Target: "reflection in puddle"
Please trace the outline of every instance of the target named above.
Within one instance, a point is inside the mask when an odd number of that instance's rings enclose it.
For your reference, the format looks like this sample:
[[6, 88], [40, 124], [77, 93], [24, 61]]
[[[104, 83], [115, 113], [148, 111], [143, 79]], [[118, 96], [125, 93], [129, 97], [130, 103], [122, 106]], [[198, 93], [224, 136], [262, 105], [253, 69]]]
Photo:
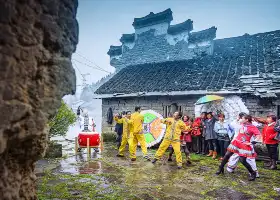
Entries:
[[79, 173], [82, 174], [97, 174], [102, 173], [102, 167], [101, 162], [97, 161], [89, 161], [91, 162], [86, 163], [81, 167], [79, 169]]
[[71, 156], [63, 160], [61, 160], [59, 166], [54, 170], [52, 171], [55, 173], [63, 173], [76, 175], [79, 174], [94, 174], [101, 173], [102, 171], [102, 166], [100, 161], [96, 161], [96, 159], [101, 158], [101, 155], [99, 153], [93, 152], [91, 158], [92, 160], [89, 162], [87, 162], [86, 154], [83, 154], [82, 152], [76, 156]]

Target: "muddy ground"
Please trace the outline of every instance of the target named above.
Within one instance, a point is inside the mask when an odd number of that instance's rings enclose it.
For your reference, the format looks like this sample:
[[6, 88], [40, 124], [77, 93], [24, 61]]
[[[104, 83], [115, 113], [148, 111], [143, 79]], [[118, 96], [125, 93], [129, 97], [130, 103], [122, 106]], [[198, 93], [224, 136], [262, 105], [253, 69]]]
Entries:
[[[42, 200], [49, 199], [105, 199], [120, 200], [124, 199], [139, 200], [148, 200], [159, 199], [164, 200], [191, 199], [225, 199], [229, 200], [258, 199], [280, 199], [280, 171], [272, 171], [264, 169], [262, 162], [258, 162], [260, 177], [254, 182], [247, 181], [248, 173], [240, 164], [235, 174], [226, 173], [217, 177], [213, 175], [217, 169], [219, 163], [218, 159], [214, 161], [210, 158], [193, 154], [191, 156], [193, 163], [189, 166], [185, 166], [180, 170], [177, 169], [175, 162], [167, 162], [167, 155], [160, 161], [154, 165], [141, 157], [141, 151], [137, 152], [139, 156], [136, 162], [131, 162], [128, 157], [124, 158], [116, 158], [117, 151], [113, 144], [106, 143], [104, 151], [100, 153], [93, 152], [89, 163], [85, 152], [75, 156], [73, 147], [69, 144], [64, 145], [65, 155], [62, 159], [42, 160], [37, 163], [36, 172], [38, 179], [37, 184], [38, 198]], [[149, 150], [150, 155], [154, 154], [156, 150]]]

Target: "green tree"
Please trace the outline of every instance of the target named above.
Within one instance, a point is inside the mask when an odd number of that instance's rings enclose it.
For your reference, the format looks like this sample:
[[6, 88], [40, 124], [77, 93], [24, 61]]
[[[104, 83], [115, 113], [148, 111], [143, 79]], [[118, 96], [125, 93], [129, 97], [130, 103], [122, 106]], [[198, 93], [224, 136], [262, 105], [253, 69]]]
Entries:
[[59, 109], [53, 119], [50, 120], [49, 123], [50, 128], [49, 135], [50, 138], [56, 136], [65, 136], [70, 126], [75, 123], [76, 119], [76, 116], [74, 112], [62, 101], [61, 105]]

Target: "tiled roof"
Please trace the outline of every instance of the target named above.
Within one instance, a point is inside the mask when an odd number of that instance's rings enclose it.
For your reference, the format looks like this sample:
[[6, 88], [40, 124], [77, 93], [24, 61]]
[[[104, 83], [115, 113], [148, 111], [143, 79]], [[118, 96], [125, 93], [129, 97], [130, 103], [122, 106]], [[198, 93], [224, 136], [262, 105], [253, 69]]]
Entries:
[[96, 91], [96, 94], [106, 94], [123, 93], [127, 94], [141, 92], [157, 92], [203, 90], [211, 91], [228, 90], [243, 90], [251, 92], [266, 90], [267, 87], [273, 90], [280, 89], [280, 82], [279, 78], [280, 66], [280, 31], [274, 31], [270, 32], [251, 35], [246, 34], [243, 36], [224, 39], [214, 40], [214, 51], [212, 56], [205, 55], [196, 59], [145, 64], [127, 67], [123, 69]]
[[210, 40], [210, 41], [216, 38], [216, 32], [217, 28], [213, 26], [214, 27], [212, 27], [208, 29], [196, 32], [190, 33], [189, 40], [190, 43], [197, 43], [205, 41]]
[[193, 29], [193, 21], [189, 19], [184, 22], [179, 24], [171, 25], [168, 29], [168, 33], [172, 35], [172, 34], [176, 34], [184, 31], [192, 31]]
[[152, 12], [150, 12], [150, 14], [144, 17], [140, 18], [134, 18], [134, 21], [132, 25], [135, 27], [133, 28], [139, 28], [156, 24], [164, 22], [171, 22], [173, 19], [172, 12], [170, 8], [166, 10], [155, 14]]
[[122, 46], [110, 46], [110, 48], [108, 52], [106, 53], [111, 56], [121, 55], [122, 53]]
[[124, 43], [125, 42], [134, 42], [135, 38], [135, 34], [133, 33], [131, 34], [123, 34], [120, 40], [120, 42]]

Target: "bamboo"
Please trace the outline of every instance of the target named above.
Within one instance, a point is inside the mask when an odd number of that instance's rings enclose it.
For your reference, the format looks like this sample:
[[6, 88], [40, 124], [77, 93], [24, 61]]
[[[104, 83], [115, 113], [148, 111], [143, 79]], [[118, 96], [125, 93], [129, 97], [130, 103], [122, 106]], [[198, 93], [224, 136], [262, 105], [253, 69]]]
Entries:
[[75, 155], [77, 155], [78, 151], [78, 139], [79, 138], [75, 137]]
[[90, 148], [89, 143], [90, 141], [88, 137], [87, 139], [87, 157], [89, 161], [90, 157]]

